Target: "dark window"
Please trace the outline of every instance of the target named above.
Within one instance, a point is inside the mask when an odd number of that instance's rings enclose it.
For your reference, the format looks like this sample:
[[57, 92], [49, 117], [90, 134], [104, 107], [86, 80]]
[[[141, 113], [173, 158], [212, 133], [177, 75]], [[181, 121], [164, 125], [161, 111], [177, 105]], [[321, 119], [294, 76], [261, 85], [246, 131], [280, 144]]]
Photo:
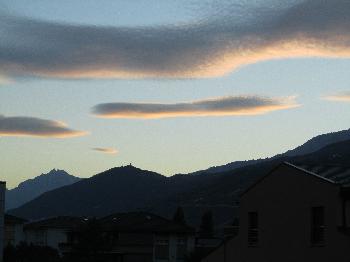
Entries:
[[157, 239], [155, 243], [155, 259], [164, 260], [168, 260], [169, 258], [169, 240], [167, 239]]
[[323, 245], [325, 240], [325, 214], [324, 207], [320, 206], [318, 207], [312, 207], [311, 212], [311, 243], [315, 245]]
[[178, 260], [182, 260], [185, 259], [187, 251], [187, 239], [185, 238], [178, 238], [177, 241], [177, 246], [176, 257]]
[[259, 227], [258, 229], [259, 224], [258, 217], [258, 213], [256, 212], [249, 212], [248, 215], [248, 246], [253, 247], [258, 245], [259, 237]]

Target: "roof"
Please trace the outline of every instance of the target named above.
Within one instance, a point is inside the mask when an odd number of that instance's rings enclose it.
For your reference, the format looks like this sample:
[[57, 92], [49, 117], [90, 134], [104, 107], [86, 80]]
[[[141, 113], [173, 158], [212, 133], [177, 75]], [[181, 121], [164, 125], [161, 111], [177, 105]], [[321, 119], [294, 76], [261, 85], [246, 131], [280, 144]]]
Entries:
[[323, 178], [331, 181], [342, 186], [350, 186], [350, 166], [329, 165], [301, 164], [300, 167], [306, 170]]
[[144, 232], [167, 233], [191, 233], [196, 231], [188, 226], [176, 223], [172, 221], [156, 215], [151, 213], [143, 212], [129, 212], [127, 213], [116, 213], [103, 218], [99, 220], [104, 230], [112, 230], [128, 232]]
[[69, 230], [72, 229], [77, 228], [83, 225], [88, 220], [85, 218], [80, 217], [62, 216], [57, 216], [59, 217], [54, 217], [35, 221], [25, 224], [24, 228], [25, 230], [36, 229], [65, 229]]
[[241, 196], [245, 194], [267, 177], [280, 167], [284, 165], [300, 171], [307, 175], [312, 176], [318, 179], [320, 179], [326, 182], [344, 187], [350, 187], [350, 166], [331, 165], [309, 164], [298, 164], [298, 166], [288, 162], [283, 162], [274, 168], [267, 174], [254, 183], [243, 192]]
[[23, 218], [17, 217], [9, 214], [5, 214], [4, 218], [4, 222], [5, 224], [14, 225], [19, 224], [23, 224], [28, 221], [27, 220]]
[[[143, 232], [166, 233], [191, 233], [196, 231], [194, 229], [185, 225], [178, 224], [172, 221], [150, 213], [144, 212], [131, 212], [127, 213], [116, 213], [96, 220], [101, 229], [105, 231], [135, 232]], [[24, 225], [24, 230], [47, 229], [53, 229], [78, 230], [89, 221], [89, 219], [80, 217], [60, 216], [31, 222]]]

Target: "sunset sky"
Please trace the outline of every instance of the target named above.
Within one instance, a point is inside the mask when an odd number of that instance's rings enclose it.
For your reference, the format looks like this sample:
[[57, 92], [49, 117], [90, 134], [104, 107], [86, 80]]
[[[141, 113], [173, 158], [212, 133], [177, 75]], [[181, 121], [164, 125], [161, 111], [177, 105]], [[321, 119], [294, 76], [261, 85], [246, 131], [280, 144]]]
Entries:
[[316, 135], [349, 128], [350, 112], [350, 1], [344, 0], [160, 0], [63, 0], [59, 1], [29, 0], [2, 0], [0, 4], [0, 152], [1, 180], [7, 181], [9, 188], [16, 186], [19, 182], [56, 168], [63, 169], [73, 175], [87, 177], [112, 167], [131, 163], [135, 166], [168, 175], [190, 172], [234, 161], [260, 158], [274, 155], [295, 147]]

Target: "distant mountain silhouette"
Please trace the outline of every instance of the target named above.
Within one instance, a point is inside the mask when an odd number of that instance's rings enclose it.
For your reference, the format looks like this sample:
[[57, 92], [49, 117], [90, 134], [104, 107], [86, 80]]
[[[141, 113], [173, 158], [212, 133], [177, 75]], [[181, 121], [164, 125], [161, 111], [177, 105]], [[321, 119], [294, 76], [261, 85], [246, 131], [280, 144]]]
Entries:
[[268, 161], [277, 158], [285, 156], [292, 156], [303, 155], [315, 152], [320, 149], [328, 145], [350, 139], [350, 129], [346, 130], [319, 135], [309, 140], [304, 144], [286, 152], [275, 156], [270, 158], [252, 160], [238, 161], [232, 162], [224, 165], [211, 167], [205, 170], [197, 171], [191, 174], [212, 173], [216, 173], [223, 172], [259, 163]]
[[57, 215], [77, 215], [100, 216], [109, 214], [113, 212], [121, 212], [139, 210], [150, 211], [170, 217], [178, 206], [182, 206], [187, 216], [187, 220], [193, 224], [198, 223], [202, 212], [211, 209], [216, 215], [216, 223], [221, 223], [230, 218], [237, 210], [236, 206], [239, 194], [250, 185], [280, 162], [287, 161], [297, 164], [304, 163], [320, 163], [340, 164], [344, 165], [350, 163], [350, 130], [342, 131], [318, 136], [310, 140], [301, 146], [274, 157], [265, 159], [236, 162], [223, 166], [229, 170], [220, 172], [202, 171], [184, 175], [175, 175], [171, 177], [166, 177], [156, 173], [129, 166], [114, 168], [101, 173], [90, 178], [46, 193], [15, 210], [10, 210], [13, 214], [33, 219]]
[[43, 193], [60, 187], [74, 183], [80, 180], [80, 178], [70, 175], [63, 170], [59, 170], [53, 169], [49, 173], [38, 176], [32, 179], [27, 180], [21, 183], [15, 188], [6, 191], [5, 205], [6, 209], [10, 209], [18, 207], [34, 199]]
[[154, 200], [159, 199], [168, 193], [167, 178], [159, 174], [152, 172], [139, 169], [129, 165], [129, 166], [120, 167], [111, 169], [96, 175], [90, 178], [79, 181], [71, 185], [65, 186], [45, 193], [34, 200], [10, 212], [20, 214], [21, 217], [36, 218], [46, 217], [64, 214], [69, 215], [81, 215], [94, 216], [105, 215], [114, 212], [122, 212], [130, 210], [136, 210], [143, 207], [152, 206]]
[[257, 180], [282, 161], [286, 161], [296, 164], [306, 164], [313, 163], [350, 165], [350, 140], [331, 144], [315, 152], [301, 156], [290, 156], [284, 155], [259, 163], [225, 172], [210, 174], [205, 173], [200, 175], [176, 175], [169, 178], [156, 173], [129, 166], [114, 168], [106, 171], [87, 179], [82, 180], [76, 183], [47, 192], [18, 208], [10, 211], [11, 214], [30, 219], [35, 219], [59, 215], [72, 215], [101, 216], [116, 212], [136, 211], [138, 210], [149, 211], [170, 217], [178, 206], [182, 206], [187, 216], [186, 220], [193, 224], [197, 223], [202, 211], [209, 210], [213, 211], [216, 224], [223, 223], [232, 217], [237, 209], [237, 203], [239, 194]]

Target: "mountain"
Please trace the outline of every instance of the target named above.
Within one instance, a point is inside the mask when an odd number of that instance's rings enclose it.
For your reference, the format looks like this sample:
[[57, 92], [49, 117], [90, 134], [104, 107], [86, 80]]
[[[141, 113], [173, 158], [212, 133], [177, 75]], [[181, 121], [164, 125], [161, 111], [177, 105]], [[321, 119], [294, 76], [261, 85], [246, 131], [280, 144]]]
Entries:
[[80, 180], [80, 178], [70, 175], [63, 170], [59, 170], [53, 169], [49, 173], [38, 176], [32, 179], [27, 180], [21, 183], [15, 188], [6, 191], [5, 205], [7, 209], [12, 209], [20, 206], [27, 202], [31, 201], [43, 193], [60, 187], [74, 183]]
[[346, 130], [344, 130], [336, 132], [329, 133], [321, 135], [319, 135], [311, 139], [302, 145], [292, 150], [290, 150], [284, 153], [283, 156], [291, 156], [304, 155], [312, 153], [317, 151], [329, 145], [343, 141], [349, 140], [350, 138], [350, 129]]
[[169, 178], [156, 173], [129, 166], [114, 168], [101, 173], [90, 178], [79, 181], [71, 185], [66, 186], [47, 192], [18, 208], [10, 211], [11, 214], [30, 219], [35, 219], [59, 215], [72, 215], [101, 216], [116, 212], [134, 211], [139, 210], [148, 211], [169, 217], [175, 210], [177, 206], [183, 206], [189, 222], [197, 225], [202, 212], [209, 209], [215, 214], [217, 224], [226, 222], [235, 214], [240, 193], [280, 163], [286, 161], [296, 164], [309, 164], [316, 163], [350, 165], [350, 140], [331, 144], [315, 152], [301, 156], [280, 156], [267, 161], [220, 173], [195, 175], [176, 175]]
[[77, 215], [98, 216], [108, 214], [114, 212], [121, 212], [131, 210], [137, 210], [138, 208], [152, 206], [153, 202], [168, 194], [168, 185], [166, 177], [156, 173], [139, 169], [130, 165], [122, 167], [113, 168], [89, 178], [77, 182], [45, 193], [33, 200], [10, 212], [14, 214], [18, 214], [22, 217], [38, 219], [36, 218], [46, 217], [64, 214], [67, 215]]
[[350, 139], [350, 129], [346, 130], [319, 135], [309, 140], [305, 143], [300, 146], [296, 147], [296, 148], [270, 158], [261, 159], [253, 160], [237, 161], [229, 163], [224, 165], [211, 167], [210, 168], [192, 173], [192, 174], [211, 173], [216, 173], [223, 172], [259, 163], [269, 161], [273, 159], [282, 157], [287, 156], [292, 156], [303, 155], [315, 152], [328, 145]]

